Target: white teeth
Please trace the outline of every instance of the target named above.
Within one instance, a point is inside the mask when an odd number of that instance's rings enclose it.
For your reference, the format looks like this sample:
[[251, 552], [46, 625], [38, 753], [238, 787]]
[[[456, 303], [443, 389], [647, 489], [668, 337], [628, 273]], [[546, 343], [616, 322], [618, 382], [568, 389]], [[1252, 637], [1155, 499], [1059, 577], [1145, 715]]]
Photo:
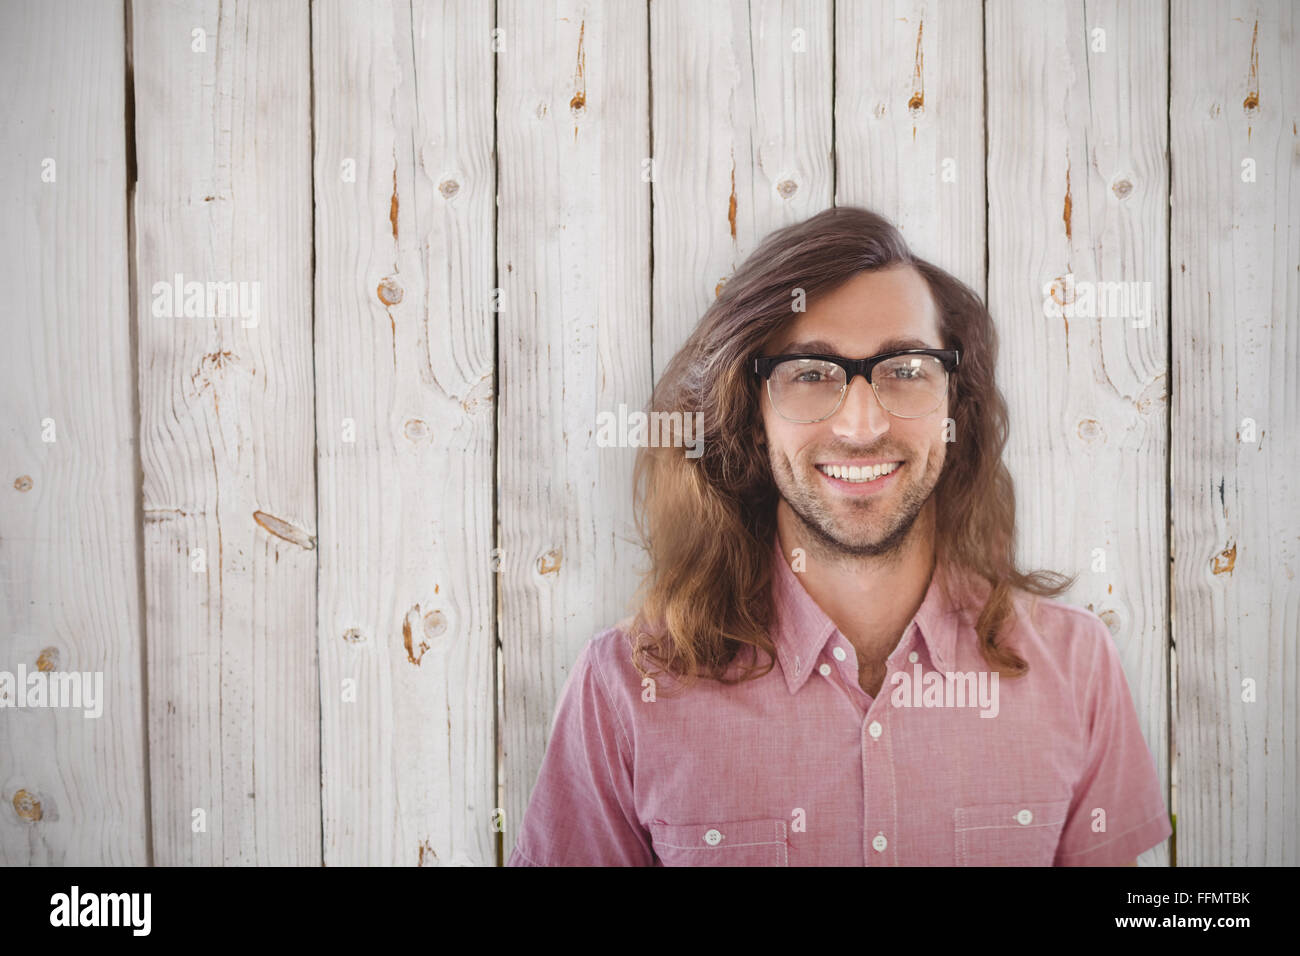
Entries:
[[817, 465], [818, 469], [832, 477], [851, 482], [865, 482], [873, 480], [893, 472], [900, 464], [896, 462], [886, 464], [866, 467], [853, 466], [847, 467], [832, 465]]

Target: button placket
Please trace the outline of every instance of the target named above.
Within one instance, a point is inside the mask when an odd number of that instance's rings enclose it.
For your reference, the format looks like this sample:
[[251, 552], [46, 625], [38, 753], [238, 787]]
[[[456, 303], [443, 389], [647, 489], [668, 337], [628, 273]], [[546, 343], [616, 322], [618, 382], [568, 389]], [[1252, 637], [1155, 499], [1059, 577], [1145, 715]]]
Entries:
[[[898, 816], [898, 802], [892, 742], [881, 721], [872, 719], [867, 722], [861, 744], [862, 755], [864, 808], [863, 835], [864, 865], [899, 866], [896, 854], [889, 852], [891, 840], [897, 838]], [[878, 694], [873, 702], [873, 709], [885, 694]]]

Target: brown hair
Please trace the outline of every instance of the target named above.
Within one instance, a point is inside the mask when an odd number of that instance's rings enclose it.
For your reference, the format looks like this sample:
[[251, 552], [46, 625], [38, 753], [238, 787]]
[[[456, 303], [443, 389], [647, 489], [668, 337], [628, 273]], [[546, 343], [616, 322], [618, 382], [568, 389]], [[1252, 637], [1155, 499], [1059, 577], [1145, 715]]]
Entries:
[[[1015, 563], [1015, 498], [1012, 478], [1000, 458], [1008, 435], [1007, 407], [994, 379], [998, 340], [991, 315], [974, 290], [945, 271], [912, 254], [898, 230], [881, 216], [858, 207], [834, 207], [768, 235], [724, 286], [655, 386], [648, 410], [655, 412], [703, 413], [702, 453], [691, 459], [679, 448], [642, 446], [638, 451], [634, 476], [637, 526], [652, 563], [636, 595], [639, 608], [627, 631], [637, 669], [647, 677], [646, 657], [688, 682], [700, 675], [729, 684], [764, 676], [775, 664], [775, 647], [768, 633], [775, 618], [770, 588], [777, 494], [763, 442], [759, 379], [750, 371], [765, 342], [791, 318], [793, 291], [802, 289], [808, 302], [863, 271], [908, 264], [923, 276], [936, 303], [942, 347], [961, 349], [960, 367], [950, 378], [950, 406], [958, 440], [950, 447], [934, 493], [936, 570], [945, 562], [973, 584], [982, 606], [974, 623], [984, 660], [1005, 677], [1027, 674], [1028, 663], [998, 641], [1013, 611], [1012, 588], [1047, 597], [1062, 594], [1075, 580], [1050, 571], [1022, 572]], [[725, 675], [742, 650], [752, 662], [735, 677]], [[769, 655], [765, 666], [757, 665], [755, 651]]]

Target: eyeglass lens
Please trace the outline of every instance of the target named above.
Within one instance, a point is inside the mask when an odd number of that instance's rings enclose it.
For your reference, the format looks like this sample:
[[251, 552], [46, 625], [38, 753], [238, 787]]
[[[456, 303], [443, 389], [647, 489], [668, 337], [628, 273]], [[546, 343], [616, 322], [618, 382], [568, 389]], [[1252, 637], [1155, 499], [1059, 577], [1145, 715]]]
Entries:
[[[775, 408], [783, 417], [798, 421], [818, 421], [833, 413], [840, 401], [846, 378], [844, 370], [834, 363], [813, 359], [790, 359], [773, 367], [768, 389]], [[918, 417], [932, 412], [941, 404], [947, 388], [947, 372], [939, 358], [926, 355], [902, 355], [877, 364], [872, 372], [872, 383], [885, 410], [901, 417]]]

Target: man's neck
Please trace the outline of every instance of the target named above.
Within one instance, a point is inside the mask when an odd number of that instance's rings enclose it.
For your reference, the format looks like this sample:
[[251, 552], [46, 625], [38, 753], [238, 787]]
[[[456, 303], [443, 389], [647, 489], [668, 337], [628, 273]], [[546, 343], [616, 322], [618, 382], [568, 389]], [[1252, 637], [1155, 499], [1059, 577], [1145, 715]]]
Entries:
[[927, 502], [898, 553], [877, 557], [855, 557], [836, 554], [802, 527], [802, 523], [782, 501], [778, 506], [777, 531], [786, 562], [795, 548], [805, 549], [805, 570], [797, 576], [803, 587], [856, 649], [860, 665], [878, 670], [896, 646], [923, 601], [934, 570], [933, 502]]

